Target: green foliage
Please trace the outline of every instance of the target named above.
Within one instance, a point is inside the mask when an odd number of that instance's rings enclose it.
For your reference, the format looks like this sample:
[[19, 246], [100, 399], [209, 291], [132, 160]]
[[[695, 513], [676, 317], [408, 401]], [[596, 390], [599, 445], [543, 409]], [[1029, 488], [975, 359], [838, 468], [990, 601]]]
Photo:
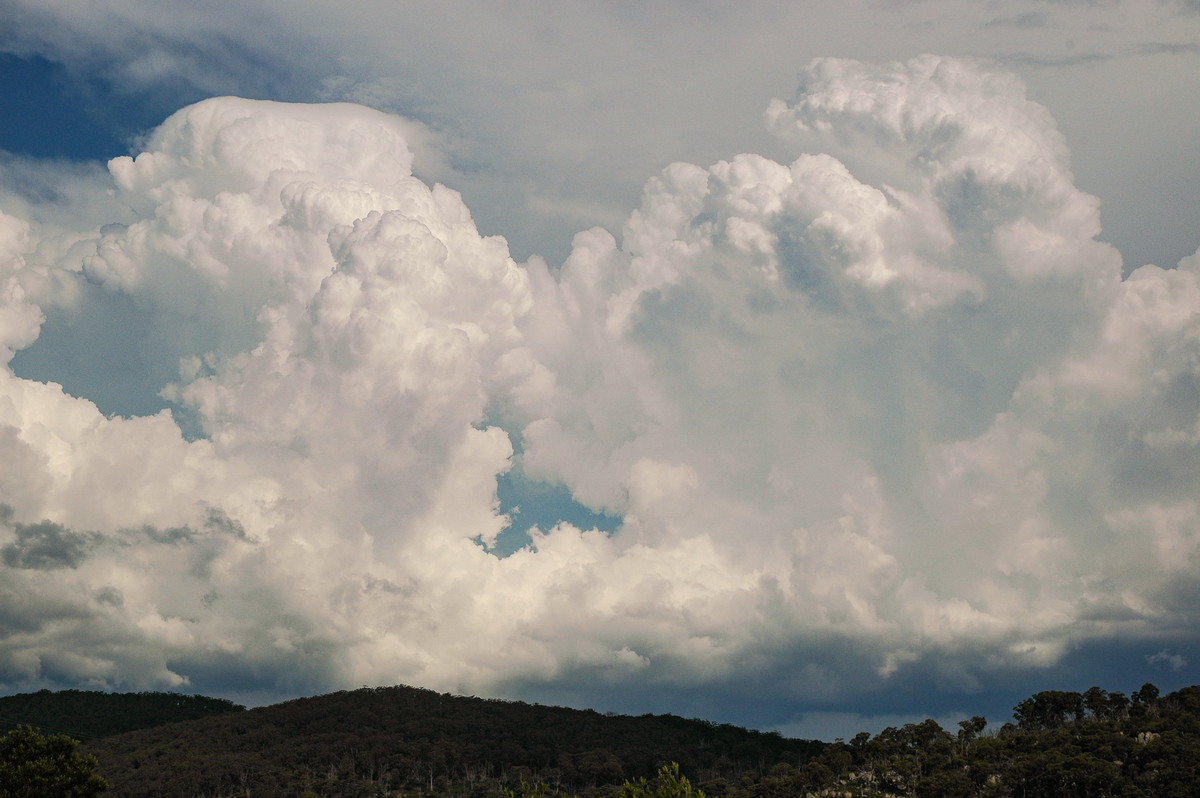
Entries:
[[953, 737], [931, 720], [884, 730], [877, 735], [859, 734], [849, 742], [829, 746], [802, 770], [776, 769], [763, 778], [742, 783], [728, 798], [783, 798], [787, 796], [824, 796], [947, 798], [1178, 798], [1200, 796], [1200, 687], [1189, 687], [1163, 697], [1155, 686], [1147, 683], [1133, 693], [1132, 701], [1122, 694], [1093, 687], [1083, 693], [1042, 690], [1014, 707], [1015, 724], [1006, 724], [997, 732], [987, 733], [987, 721], [980, 715], [959, 723], [959, 733]]
[[1014, 718], [1020, 728], [1033, 730], [1058, 728], [1072, 721], [1079, 722], [1085, 715], [1085, 703], [1084, 696], [1075, 692], [1053, 691], [1042, 691], [1019, 703], [1014, 709]]
[[985, 717], [981, 716], [974, 716], [968, 720], [959, 721], [960, 730], [957, 736], [958, 740], [962, 745], [967, 746], [983, 732], [987, 725], [987, 721]]
[[521, 779], [517, 788], [501, 788], [500, 793], [500, 798], [547, 798], [549, 787], [545, 782], [541, 782], [531, 783], [524, 779]]
[[77, 742], [64, 734], [46, 736], [25, 725], [9, 732], [0, 741], [0, 798], [87, 798], [98, 795], [108, 789], [108, 782], [93, 773], [97, 763], [94, 757], [76, 753]]
[[619, 792], [619, 798], [705, 798], [704, 792], [693, 788], [689, 780], [681, 774], [678, 763], [672, 762], [668, 765], [662, 766], [652, 784], [643, 777], [635, 782], [626, 781]]
[[1132, 698], [1134, 704], [1152, 704], [1157, 700], [1160, 691], [1156, 686], [1150, 683], [1144, 683], [1141, 688], [1133, 693]]

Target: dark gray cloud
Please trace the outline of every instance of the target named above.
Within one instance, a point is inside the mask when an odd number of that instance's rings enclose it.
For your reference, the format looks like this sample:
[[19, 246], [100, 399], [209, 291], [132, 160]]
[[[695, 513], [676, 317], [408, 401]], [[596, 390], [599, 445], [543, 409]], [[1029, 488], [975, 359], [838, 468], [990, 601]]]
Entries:
[[0, 548], [0, 557], [7, 566], [13, 568], [37, 570], [48, 570], [77, 567], [86, 560], [94, 546], [96, 537], [93, 533], [82, 533], [73, 531], [60, 524], [48, 521], [32, 524], [15, 523], [11, 526], [16, 539]]
[[209, 508], [205, 524], [205, 529], [215, 534], [229, 536], [245, 542], [257, 542], [248, 536], [242, 524], [232, 518], [224, 511], [219, 508]]

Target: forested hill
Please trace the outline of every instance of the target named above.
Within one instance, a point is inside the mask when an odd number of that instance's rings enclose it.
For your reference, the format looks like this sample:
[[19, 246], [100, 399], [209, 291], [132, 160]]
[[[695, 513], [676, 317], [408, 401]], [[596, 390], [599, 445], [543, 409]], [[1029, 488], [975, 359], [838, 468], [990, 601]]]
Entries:
[[48, 733], [64, 733], [78, 740], [89, 740], [135, 730], [231, 712], [241, 711], [245, 708], [230, 701], [197, 695], [190, 696], [164, 692], [116, 693], [70, 690], [56, 692], [42, 690], [37, 692], [0, 697], [0, 736], [19, 725], [28, 725]]
[[821, 742], [786, 739], [778, 735], [672, 716], [609, 716], [589, 711], [456, 696], [403, 686], [342, 692], [89, 741], [82, 750], [99, 758], [99, 773], [112, 783], [114, 796], [266, 795], [376, 795], [438, 793], [493, 795], [504, 785], [517, 786], [522, 780], [547, 783], [552, 790], [579, 792], [619, 786], [625, 780], [653, 776], [661, 764], [676, 761], [694, 782], [762, 777], [778, 764], [801, 766], [825, 747]]
[[660, 766], [676, 761], [682, 774], [711, 798], [790, 798], [794, 796], [888, 798], [1193, 798], [1200, 795], [1200, 685], [1164, 695], [1147, 683], [1128, 696], [1094, 687], [1082, 692], [1043, 690], [1016, 704], [1010, 721], [989, 724], [983, 716], [963, 720], [952, 733], [931, 719], [831, 743], [785, 739], [779, 735], [669, 716], [606, 716], [594, 712], [454, 696], [408, 687], [368, 689], [297, 700], [244, 712], [228, 702], [167, 694], [37, 693], [0, 700], [11, 711], [14, 699], [41, 706], [49, 731], [84, 726], [83, 717], [47, 711], [57, 701], [91, 712], [106, 701], [124, 713], [138, 702], [151, 710], [138, 722], [161, 718], [162, 706], [224, 711], [201, 718], [91, 740], [81, 750], [98, 758], [98, 772], [112, 784], [112, 796], [332, 796], [494, 798], [617, 798], [699, 798], [676, 781], [656, 784], [652, 777]]

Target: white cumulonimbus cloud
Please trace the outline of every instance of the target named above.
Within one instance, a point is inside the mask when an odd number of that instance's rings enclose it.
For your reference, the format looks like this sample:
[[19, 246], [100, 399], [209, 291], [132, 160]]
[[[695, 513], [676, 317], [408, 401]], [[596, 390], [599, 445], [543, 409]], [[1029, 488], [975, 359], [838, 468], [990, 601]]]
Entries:
[[[1028, 100], [1020, 80], [976, 62], [928, 56], [880, 66], [826, 58], [805, 68], [797, 98], [767, 108], [766, 126], [797, 149], [790, 165], [747, 154], [705, 168], [676, 163], [651, 180], [618, 239], [602, 228], [579, 233], [562, 268], [512, 261], [502, 238], [481, 237], [456, 192], [412, 177], [412, 124], [362, 107], [212, 99], [179, 111], [152, 134], [140, 156], [111, 161], [113, 223], [72, 232], [46, 214], [0, 214], [0, 346], [7, 357], [34, 344], [45, 320], [100, 314], [118, 296], [139, 320], [138, 363], [177, 375], [162, 391], [177, 413], [112, 418], [58, 387], [0, 371], [1, 685], [85, 684], [128, 689], [243, 682], [282, 693], [378, 682], [499, 693], [521, 684], [628, 682], [684, 687], [787, 672], [769, 691], [794, 699], [852, 691], [916, 665], [935, 666], [965, 690], [987, 669], [1049, 664], [1079, 642], [1194, 629], [1200, 473], [1200, 256], [1167, 270], [1145, 265], [1123, 280], [1118, 252], [1099, 241], [1098, 201], [1074, 188], [1066, 145], [1047, 110]], [[517, 459], [526, 476], [566, 486], [579, 503], [624, 519], [614, 535], [563, 525], [531, 533], [531, 545], [503, 559], [488, 551], [505, 525], [495, 482]]]

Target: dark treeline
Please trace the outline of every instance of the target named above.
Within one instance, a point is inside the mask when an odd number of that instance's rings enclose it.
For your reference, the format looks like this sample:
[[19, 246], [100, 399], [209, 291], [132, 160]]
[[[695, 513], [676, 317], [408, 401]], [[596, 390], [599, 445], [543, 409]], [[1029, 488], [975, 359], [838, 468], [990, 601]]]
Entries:
[[[979, 716], [961, 721], [954, 733], [929, 720], [829, 744], [670, 716], [608, 716], [596, 712], [454, 696], [408, 687], [368, 689], [297, 700], [245, 712], [229, 702], [167, 694], [37, 693], [0, 701], [37, 697], [44, 714], [69, 727], [125, 700], [148, 708], [147, 720], [164, 716], [159, 702], [210, 708], [220, 714], [92, 740], [81, 749], [99, 759], [98, 773], [111, 782], [113, 796], [454, 796], [464, 798], [615, 796], [671, 762], [710, 798], [792, 798], [915, 796], [922, 798], [1135, 798], [1190, 798], [1200, 794], [1200, 685], [1163, 696], [1149, 683], [1128, 696], [1094, 687], [1084, 692], [1042, 691], [1016, 704], [1011, 722], [998, 726]], [[91, 699], [94, 707], [78, 717], [46, 712], [58, 695], [79, 711]]]
[[884, 730], [874, 737], [863, 732], [850, 741], [834, 743], [801, 768], [781, 764], [764, 778], [747, 779], [730, 793], [731, 798], [802, 796], [917, 796], [921, 798], [1194, 798], [1200, 794], [1200, 686], [1188, 687], [1162, 698], [1154, 685], [1147, 684], [1130, 696], [1093, 687], [1084, 692], [1042, 691], [1016, 705], [1012, 721], [987, 734], [987, 721], [981, 716], [962, 721], [953, 735], [931, 720]]
[[654, 776], [662, 764], [675, 761], [694, 782], [764, 777], [779, 762], [802, 767], [825, 744], [672, 716], [608, 716], [596, 712], [449, 695], [411, 687], [390, 687], [342, 692], [89, 741], [82, 750], [99, 758], [98, 772], [113, 785], [113, 794], [124, 796], [307, 795], [356, 796], [448, 794], [478, 796], [499, 795], [502, 788], [520, 788], [521, 782], [545, 783], [550, 793], [612, 793], [627, 780]]
[[147, 692], [119, 694], [90, 691], [69, 690], [56, 692], [42, 690], [37, 692], [0, 697], [0, 735], [22, 725], [28, 725], [48, 733], [64, 733], [77, 740], [84, 741], [164, 724], [197, 719], [207, 716], [245, 710], [244, 707], [224, 699], [164, 692]]

